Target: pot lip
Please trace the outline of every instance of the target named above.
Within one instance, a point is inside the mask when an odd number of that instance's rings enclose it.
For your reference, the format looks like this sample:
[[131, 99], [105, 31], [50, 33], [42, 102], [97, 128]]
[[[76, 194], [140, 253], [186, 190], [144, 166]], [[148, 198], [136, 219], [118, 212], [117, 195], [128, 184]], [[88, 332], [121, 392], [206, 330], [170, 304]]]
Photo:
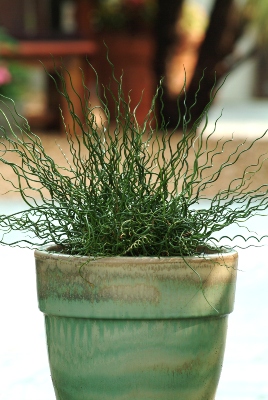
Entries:
[[221, 259], [232, 258], [238, 258], [238, 252], [233, 249], [227, 250], [221, 253], [217, 252], [213, 253], [202, 253], [199, 255], [181, 257], [183, 256], [167, 256], [163, 257], [151, 256], [142, 256], [138, 257], [124, 256], [112, 256], [93, 258], [95, 257], [76, 255], [72, 255], [58, 252], [60, 246], [52, 244], [40, 248], [35, 250], [34, 255], [36, 259], [44, 258], [48, 258], [66, 260], [71, 260], [75, 259], [80, 260], [86, 260], [90, 259], [95, 262], [105, 260], [106, 263], [113, 262], [119, 262], [123, 261], [129, 263], [149, 262], [152, 261], [161, 263], [166, 262], [174, 262], [184, 260], [200, 261]]

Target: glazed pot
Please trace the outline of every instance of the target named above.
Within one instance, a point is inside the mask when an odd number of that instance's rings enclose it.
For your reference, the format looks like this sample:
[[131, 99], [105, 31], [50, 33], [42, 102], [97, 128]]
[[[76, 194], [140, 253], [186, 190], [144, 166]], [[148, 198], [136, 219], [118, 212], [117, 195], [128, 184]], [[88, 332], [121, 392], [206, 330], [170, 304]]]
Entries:
[[237, 262], [237, 254], [234, 250], [222, 255], [216, 254], [184, 258], [125, 257], [103, 258], [95, 260], [86, 257], [72, 256], [56, 253], [54, 247], [47, 250], [35, 251], [39, 308], [45, 315], [45, 319], [49, 360], [54, 388], [58, 400], [214, 400], [222, 366], [226, 337], [228, 315], [233, 309], [235, 291]]

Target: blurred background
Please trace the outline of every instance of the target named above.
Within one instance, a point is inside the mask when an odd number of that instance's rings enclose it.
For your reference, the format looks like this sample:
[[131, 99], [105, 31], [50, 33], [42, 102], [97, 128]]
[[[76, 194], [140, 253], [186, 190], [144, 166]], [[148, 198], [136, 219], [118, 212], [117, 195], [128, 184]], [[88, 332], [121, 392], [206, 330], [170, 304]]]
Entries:
[[62, 0], [13, 0], [11, 5], [10, 0], [0, 0], [0, 92], [15, 99], [33, 128], [44, 130], [60, 129], [60, 119], [58, 111], [60, 100], [55, 92], [53, 83], [47, 76], [41, 62], [53, 76], [52, 53], [56, 66], [62, 58], [72, 75], [74, 81], [78, 80], [79, 68], [85, 69], [87, 84], [94, 90], [94, 76], [84, 60], [86, 56], [97, 69], [102, 83], [107, 83], [111, 74], [111, 69], [105, 60], [106, 56], [105, 42], [108, 46], [111, 60], [116, 63], [117, 77], [124, 69], [124, 85], [127, 93], [130, 89], [133, 105], [137, 104], [144, 89], [143, 101], [137, 112], [138, 121], [142, 121], [147, 112], [158, 82], [164, 75], [164, 114], [171, 127], [177, 124], [177, 110], [176, 99], [182, 88], [186, 70], [187, 80], [187, 103], [192, 104], [199, 80], [205, 68], [205, 78], [200, 90], [198, 106], [194, 109], [193, 119], [198, 116], [209, 99], [209, 94], [216, 75], [218, 83], [230, 72], [227, 82], [219, 95], [219, 100], [222, 98], [239, 102], [249, 98], [266, 99], [268, 94], [268, 54], [267, 50], [268, 32], [266, 21], [268, 13], [268, 3], [264, 0]]
[[[192, 104], [204, 68], [206, 73], [199, 92], [198, 103], [193, 112], [193, 118], [199, 116], [208, 100], [216, 76], [218, 86], [228, 76], [211, 109], [208, 129], [213, 130], [215, 121], [224, 110], [213, 140], [234, 135], [233, 146], [248, 138], [248, 144], [268, 128], [268, 0], [6, 0], [0, 0], [0, 93], [15, 100], [19, 111], [28, 119], [33, 131], [41, 137], [47, 151], [52, 152], [56, 142], [64, 149], [65, 144], [59, 110], [60, 105], [67, 124], [70, 122], [65, 104], [56, 91], [44, 68], [58, 81], [54, 69], [63, 61], [70, 73], [77, 92], [82, 93], [80, 68], [84, 69], [86, 84], [92, 92], [91, 102], [96, 101], [94, 73], [85, 61], [86, 56], [99, 73], [100, 82], [107, 84], [110, 80], [111, 70], [106, 60], [106, 42], [110, 58], [116, 64], [115, 72], [118, 77], [124, 70], [124, 89], [130, 92], [133, 107], [138, 103], [143, 89], [143, 100], [137, 111], [137, 118], [140, 123], [147, 113], [158, 82], [164, 75], [164, 118], [171, 128], [177, 125], [177, 97], [181, 90], [186, 75], [187, 104]], [[0, 247], [1, 278], [0, 283], [1, 324], [0, 337], [0, 400], [52, 400], [54, 396], [48, 368], [42, 315], [37, 309], [33, 253], [26, 249], [13, 249]], [[240, 251], [240, 264], [235, 311], [230, 317], [226, 355], [216, 400], [268, 400], [268, 333], [267, 248], [251, 249]], [[1, 213], [9, 213], [21, 210], [23, 205], [14, 193], [7, 193], [0, 201]], [[249, 163], [260, 154], [267, 151], [267, 140], [265, 136], [243, 162]], [[267, 219], [255, 217], [249, 227], [261, 234], [267, 234]], [[267, 166], [259, 173], [258, 183], [267, 183]], [[12, 180], [12, 171], [2, 171], [2, 164], [0, 172]], [[240, 173], [238, 164], [230, 173], [232, 177]], [[0, 193], [6, 192], [5, 182], [0, 180]]]

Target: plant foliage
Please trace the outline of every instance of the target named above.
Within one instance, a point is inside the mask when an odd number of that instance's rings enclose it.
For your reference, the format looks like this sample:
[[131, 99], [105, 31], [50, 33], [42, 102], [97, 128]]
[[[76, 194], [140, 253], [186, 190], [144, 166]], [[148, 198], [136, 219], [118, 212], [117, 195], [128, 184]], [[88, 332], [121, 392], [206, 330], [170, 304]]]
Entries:
[[[234, 223], [242, 223], [268, 207], [267, 184], [254, 189], [250, 184], [266, 159], [262, 155], [255, 164], [247, 166], [240, 177], [233, 177], [225, 188], [221, 189], [211, 198], [206, 198], [205, 191], [220, 178], [226, 169], [231, 169], [238, 161], [261, 137], [248, 145], [239, 145], [227, 153], [224, 161], [214, 167], [231, 140], [215, 140], [213, 148], [208, 147], [216, 126], [211, 134], [205, 134], [208, 122], [208, 112], [217, 90], [212, 88], [210, 101], [197, 121], [191, 122], [191, 111], [198, 100], [198, 91], [195, 103], [188, 109], [178, 110], [178, 127], [183, 122], [183, 131], [180, 135], [176, 128], [170, 132], [166, 123], [158, 124], [155, 108], [156, 100], [162, 93], [162, 82], [158, 88], [152, 106], [142, 126], [138, 124], [128, 94], [124, 95], [122, 75], [118, 80], [113, 73], [113, 78], [117, 83], [117, 94], [110, 87], [102, 88], [96, 75], [96, 88], [100, 104], [94, 107], [90, 103], [90, 92], [84, 83], [84, 99], [80, 99], [84, 120], [79, 119], [66, 87], [65, 77], [67, 72], [63, 65], [57, 72], [57, 80], [53, 78], [58, 90], [66, 99], [73, 122], [73, 126], [65, 126], [66, 138], [69, 146], [70, 158], [61, 151], [66, 163], [60, 165], [47, 154], [39, 137], [32, 133], [26, 119], [13, 110], [13, 123], [20, 133], [16, 133], [10, 122], [8, 132], [3, 127], [0, 151], [0, 161], [14, 171], [17, 181], [9, 180], [13, 190], [18, 191], [26, 206], [25, 210], [11, 215], [0, 215], [0, 226], [2, 233], [1, 244], [35, 246], [53, 243], [60, 246], [66, 254], [98, 256], [179, 256], [198, 255], [206, 248], [222, 250], [216, 237], [217, 232]], [[25, 232], [24, 240], [8, 243], [5, 236], [14, 229]], [[109, 107], [116, 107], [116, 122], [111, 122]], [[202, 199], [207, 199], [208, 207], [196, 207]], [[19, 158], [17, 163], [9, 158], [15, 154]], [[0, 101], [7, 105], [7, 99], [2, 96]], [[184, 86], [180, 96], [186, 96]], [[113, 96], [108, 105], [107, 96]]]

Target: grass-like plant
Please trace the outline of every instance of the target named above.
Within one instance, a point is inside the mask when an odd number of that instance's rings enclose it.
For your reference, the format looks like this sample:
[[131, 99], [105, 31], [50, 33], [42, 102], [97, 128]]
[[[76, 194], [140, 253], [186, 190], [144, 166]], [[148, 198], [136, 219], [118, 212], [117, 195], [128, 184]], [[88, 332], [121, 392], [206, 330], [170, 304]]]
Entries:
[[[8, 132], [3, 127], [0, 151], [0, 161], [13, 169], [16, 180], [12, 180], [2, 175], [2, 179], [10, 181], [11, 189], [19, 193], [26, 206], [25, 210], [11, 215], [0, 215], [1, 244], [28, 246], [35, 247], [52, 243], [59, 245], [64, 253], [75, 255], [106, 256], [184, 256], [197, 255], [210, 249], [223, 250], [223, 245], [216, 236], [218, 232], [234, 223], [243, 224], [252, 216], [263, 212], [268, 206], [268, 185], [262, 185], [256, 188], [251, 186], [254, 176], [261, 169], [266, 157], [261, 155], [255, 164], [247, 166], [239, 177], [232, 177], [227, 185], [210, 198], [206, 194], [207, 189], [217, 182], [227, 169], [231, 169], [240, 159], [264, 134], [249, 144], [245, 142], [226, 152], [231, 140], [214, 140], [211, 147], [211, 140], [216, 128], [210, 134], [206, 134], [209, 109], [217, 92], [213, 87], [210, 101], [197, 121], [191, 121], [191, 111], [198, 100], [197, 91], [195, 104], [182, 110], [178, 109], [178, 126], [183, 124], [183, 130], [180, 134], [175, 127], [171, 132], [166, 123], [157, 124], [156, 99], [162, 96], [162, 82], [152, 102], [152, 106], [143, 124], [139, 125], [131, 108], [129, 94], [124, 94], [122, 76], [118, 79], [112, 74], [117, 84], [117, 94], [107, 86], [101, 96], [99, 92], [101, 87], [96, 73], [96, 88], [100, 104], [96, 106], [90, 104], [90, 92], [84, 82], [84, 99], [80, 99], [84, 118], [79, 120], [67, 89], [64, 77], [67, 71], [63, 67], [57, 70], [57, 80], [54, 79], [58, 90], [66, 99], [73, 122], [73, 126], [64, 126], [70, 154], [66, 156], [59, 146], [64, 162], [62, 166], [47, 154], [39, 137], [32, 133], [27, 120], [14, 111]], [[14, 230], [25, 232], [24, 240], [8, 243], [5, 235]], [[109, 107], [116, 107], [116, 121], [111, 121]], [[207, 200], [206, 207], [197, 206], [203, 198]], [[215, 169], [216, 162], [222, 159], [222, 153], [227, 155]], [[8, 104], [8, 99], [1, 97], [2, 104]], [[108, 95], [113, 98], [109, 105], [107, 100]], [[186, 96], [184, 86], [180, 96]], [[2, 108], [1, 115], [7, 119], [6, 115]], [[17, 155], [17, 161], [12, 158]]]

